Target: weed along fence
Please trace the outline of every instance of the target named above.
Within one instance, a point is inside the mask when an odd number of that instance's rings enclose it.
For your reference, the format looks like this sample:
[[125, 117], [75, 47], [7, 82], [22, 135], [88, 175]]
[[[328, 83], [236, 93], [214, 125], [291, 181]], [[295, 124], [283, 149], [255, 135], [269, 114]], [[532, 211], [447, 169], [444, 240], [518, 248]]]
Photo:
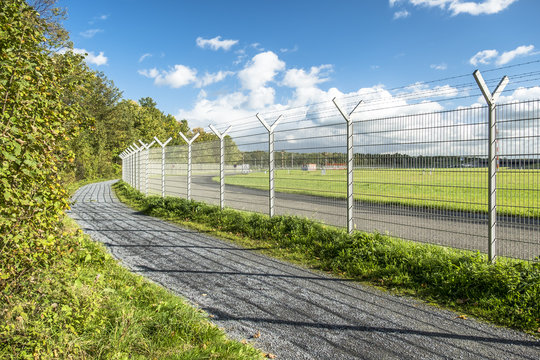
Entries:
[[[540, 100], [523, 100], [515, 95], [522, 87], [505, 89], [512, 84], [506, 76], [487, 80], [477, 71], [467, 83], [454, 86], [419, 86], [414, 89], [404, 88], [392, 92], [376, 88], [360, 93], [278, 112], [261, 114], [210, 128], [216, 140], [202, 141], [181, 133], [184, 145], [168, 146], [169, 139], [148, 139], [132, 145], [121, 154], [123, 180], [147, 195], [176, 196], [238, 209], [274, 215], [289, 214], [305, 217], [353, 231], [379, 232], [403, 239], [483, 252], [493, 261], [498, 256], [535, 260], [540, 254]], [[454, 104], [471, 97], [477, 100], [475, 104], [447, 110], [440, 104], [447, 102]], [[517, 74], [517, 85], [531, 79]]]

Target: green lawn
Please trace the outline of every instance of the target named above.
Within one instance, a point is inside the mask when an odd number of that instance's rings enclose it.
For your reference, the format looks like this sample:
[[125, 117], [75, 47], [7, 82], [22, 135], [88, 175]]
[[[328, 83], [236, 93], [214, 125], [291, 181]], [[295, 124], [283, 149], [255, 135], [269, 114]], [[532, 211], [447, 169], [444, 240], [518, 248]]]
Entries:
[[[361, 201], [399, 204], [459, 210], [487, 212], [487, 168], [459, 169], [358, 169], [354, 171], [354, 198]], [[540, 216], [540, 170], [528, 170], [500, 169], [497, 175], [498, 188], [497, 193], [498, 212], [506, 214], [536, 217]], [[341, 198], [346, 198], [346, 170], [327, 170], [324, 175], [320, 170], [311, 172], [296, 170], [276, 170], [275, 175], [275, 188], [277, 192], [296, 193]], [[268, 175], [263, 172], [254, 172], [244, 175], [234, 175], [226, 176], [226, 184], [262, 189], [268, 189]]]

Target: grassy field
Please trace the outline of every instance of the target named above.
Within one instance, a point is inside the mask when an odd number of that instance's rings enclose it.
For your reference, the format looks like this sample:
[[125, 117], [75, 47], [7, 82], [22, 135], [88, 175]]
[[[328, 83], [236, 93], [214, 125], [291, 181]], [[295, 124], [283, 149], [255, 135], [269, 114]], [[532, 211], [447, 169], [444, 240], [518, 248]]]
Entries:
[[[460, 168], [458, 169], [358, 169], [354, 171], [354, 199], [369, 202], [389, 203], [445, 209], [487, 212], [488, 197], [487, 192], [487, 168]], [[497, 175], [497, 201], [499, 213], [523, 216], [540, 217], [540, 170], [528, 170], [500, 169]], [[275, 175], [275, 188], [277, 192], [294, 193], [341, 198], [346, 198], [346, 170], [328, 170], [323, 174], [320, 170], [311, 172], [296, 170], [276, 170]], [[268, 175], [263, 172], [253, 172], [249, 174], [226, 176], [225, 184], [261, 189], [268, 189]]]

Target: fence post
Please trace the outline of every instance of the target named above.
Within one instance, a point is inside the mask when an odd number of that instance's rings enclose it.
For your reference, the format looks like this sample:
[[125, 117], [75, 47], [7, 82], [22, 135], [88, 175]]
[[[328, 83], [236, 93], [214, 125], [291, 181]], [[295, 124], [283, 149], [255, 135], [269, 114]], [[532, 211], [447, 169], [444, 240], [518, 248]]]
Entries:
[[352, 114], [362, 102], [362, 100], [360, 100], [350, 113], [344, 112], [337, 103], [335, 96], [332, 101], [342, 116], [345, 120], [347, 124], [347, 232], [352, 233], [354, 226], [353, 220], [354, 198], [354, 189], [353, 187], [354, 181], [353, 173], [354, 169], [354, 160], [353, 137], [353, 122], [351, 118]]
[[172, 139], [171, 137], [166, 141], [163, 143], [156, 137], [154, 137], [155, 141], [162, 147], [162, 152], [161, 173], [161, 190], [162, 198], [166, 197], [165, 196], [165, 147]]
[[224, 167], [225, 163], [224, 152], [224, 139], [227, 132], [231, 129], [231, 125], [222, 133], [217, 130], [213, 125], [209, 125], [210, 129], [217, 135], [220, 140], [220, 208], [223, 209], [224, 207], [224, 193], [225, 189], [224, 176]]
[[199, 137], [200, 133], [196, 133], [189, 141], [187, 138], [182, 132], [178, 132], [184, 140], [188, 145], [187, 169], [187, 201], [191, 200], [191, 182], [192, 160], [192, 144], [195, 140], [195, 139]]
[[133, 145], [136, 150], [135, 157], [135, 182], [134, 187], [138, 190], [140, 191], [140, 153], [143, 148], [138, 146], [135, 142]]
[[489, 107], [488, 122], [488, 258], [491, 263], [495, 262], [497, 256], [496, 249], [496, 243], [497, 239], [496, 234], [497, 219], [496, 196], [497, 151], [496, 116], [496, 102], [509, 81], [508, 77], [504, 76], [499, 83], [493, 93], [490, 92], [479, 70], [475, 70], [473, 75]]
[[124, 173], [125, 175], [124, 163], [125, 151], [123, 151], [123, 152], [119, 154], [119, 156], [121, 160], [122, 163], [121, 164], [122, 171], [121, 178], [123, 182], [124, 180]]
[[140, 140], [138, 141], [141, 143], [145, 150], [145, 180], [144, 182], [145, 196], [148, 196], [148, 176], [149, 158], [149, 149], [155, 142], [155, 140], [148, 144], [146, 144]]
[[130, 164], [130, 186], [135, 187], [135, 175], [136, 177], [135, 168], [135, 163], [136, 149], [132, 146], [134, 145], [130, 145], [131, 155]]
[[133, 151], [131, 148], [131, 144], [130, 146], [128, 146], [126, 150], [128, 155], [127, 160], [128, 160], [126, 165], [127, 165], [126, 181], [130, 186], [131, 184], [131, 166]]
[[274, 166], [275, 168], [274, 159], [274, 131], [278, 124], [282, 118], [282, 114], [277, 118], [271, 126], [257, 113], [256, 116], [263, 126], [267, 129], [269, 136], [269, 216], [272, 217], [275, 215], [275, 199], [274, 176]]

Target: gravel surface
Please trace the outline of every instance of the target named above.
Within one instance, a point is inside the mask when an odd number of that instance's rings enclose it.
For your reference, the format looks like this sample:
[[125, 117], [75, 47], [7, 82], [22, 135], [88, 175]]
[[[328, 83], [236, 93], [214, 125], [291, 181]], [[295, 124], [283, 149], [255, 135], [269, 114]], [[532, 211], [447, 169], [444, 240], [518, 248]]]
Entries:
[[112, 181], [83, 186], [73, 197], [74, 203], [69, 215], [74, 218], [84, 231], [105, 244], [114, 256], [130, 269], [170, 289], [209, 313], [214, 323], [223, 328], [234, 339], [246, 339], [256, 347], [275, 355], [279, 359], [540, 359], [540, 341], [523, 333], [493, 326], [471, 319], [462, 319], [455, 313], [435, 308], [409, 298], [393, 296], [373, 288], [304, 269], [259, 254], [256, 249], [245, 249], [204, 234], [190, 230], [138, 213], [119, 202], [111, 189]]

